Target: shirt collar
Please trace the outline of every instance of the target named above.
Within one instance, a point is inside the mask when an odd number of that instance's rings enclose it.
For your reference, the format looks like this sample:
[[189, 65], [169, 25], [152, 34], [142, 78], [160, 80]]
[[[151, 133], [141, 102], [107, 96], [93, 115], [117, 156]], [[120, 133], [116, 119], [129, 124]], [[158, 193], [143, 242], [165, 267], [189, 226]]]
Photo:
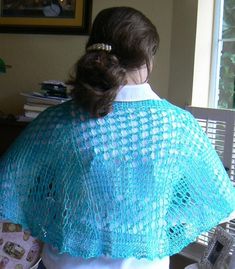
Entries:
[[160, 98], [151, 88], [151, 86], [147, 83], [143, 83], [145, 84], [127, 85], [121, 87], [115, 99], [115, 101], [123, 101], [128, 102], [132, 101], [151, 100], [159, 100]]

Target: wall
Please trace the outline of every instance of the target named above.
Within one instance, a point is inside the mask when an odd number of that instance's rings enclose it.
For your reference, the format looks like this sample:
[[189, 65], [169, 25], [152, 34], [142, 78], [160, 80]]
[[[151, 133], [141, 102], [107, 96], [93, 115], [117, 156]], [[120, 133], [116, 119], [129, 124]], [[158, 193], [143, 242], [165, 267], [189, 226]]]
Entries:
[[19, 95], [20, 92], [33, 91], [39, 88], [39, 82], [49, 79], [63, 80], [66, 79], [68, 71], [74, 62], [82, 52], [86, 39], [85, 37], [65, 36], [47, 36], [25, 35], [0, 35], [0, 56], [9, 64], [13, 66], [6, 74], [0, 76], [0, 110], [9, 113], [19, 114], [22, 110], [24, 98]]
[[[37, 90], [39, 87], [38, 83], [44, 80], [52, 79], [61, 80], [65, 80], [68, 76], [68, 74], [76, 60], [83, 52], [87, 36], [42, 35], [3, 34], [2, 34], [0, 34], [0, 56], [9, 64], [14, 67], [8, 70], [7, 74], [0, 76], [0, 111], [17, 114], [22, 113], [24, 98], [19, 95], [20, 92]], [[161, 38], [160, 48], [151, 78], [152, 85], [157, 89], [160, 96], [167, 98], [168, 90], [170, 55], [171, 33], [172, 18], [173, 0], [118, 0], [93, 0], [93, 7], [92, 18], [102, 9], [107, 7], [124, 5], [127, 6], [132, 6], [140, 10], [150, 18], [157, 27]]]
[[198, 0], [174, 0], [173, 11], [172, 29], [171, 48], [170, 72], [169, 83], [168, 100], [179, 106], [184, 107], [189, 104], [191, 104], [192, 94], [193, 81], [194, 61], [194, 55], [196, 34], [197, 12], [197, 8]]

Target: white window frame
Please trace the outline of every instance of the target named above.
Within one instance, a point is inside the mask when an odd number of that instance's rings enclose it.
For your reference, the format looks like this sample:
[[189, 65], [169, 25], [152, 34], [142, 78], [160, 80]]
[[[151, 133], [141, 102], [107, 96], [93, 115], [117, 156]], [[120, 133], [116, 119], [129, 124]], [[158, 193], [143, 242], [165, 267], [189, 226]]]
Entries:
[[208, 107], [214, 108], [218, 108], [217, 107], [219, 96], [219, 86], [220, 66], [220, 62], [222, 47], [223, 42], [222, 39], [222, 34], [223, 16], [223, 12], [224, 0], [215, 0], [214, 17], [213, 34], [211, 62], [211, 72], [210, 79]]
[[196, 35], [195, 44], [194, 63], [193, 84], [191, 105], [197, 107], [209, 107], [209, 98], [210, 86], [211, 74], [212, 58], [213, 36], [215, 22], [216, 2], [218, 0], [198, 0], [197, 16]]

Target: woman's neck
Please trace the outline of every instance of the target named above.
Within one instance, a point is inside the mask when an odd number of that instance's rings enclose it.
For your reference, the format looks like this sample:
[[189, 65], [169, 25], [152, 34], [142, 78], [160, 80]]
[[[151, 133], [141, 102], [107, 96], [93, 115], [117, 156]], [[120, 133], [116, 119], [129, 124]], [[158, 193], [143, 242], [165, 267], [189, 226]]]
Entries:
[[141, 84], [147, 82], [148, 76], [148, 71], [146, 65], [145, 65], [137, 69], [127, 72], [126, 77], [127, 84], [131, 85], [136, 84]]

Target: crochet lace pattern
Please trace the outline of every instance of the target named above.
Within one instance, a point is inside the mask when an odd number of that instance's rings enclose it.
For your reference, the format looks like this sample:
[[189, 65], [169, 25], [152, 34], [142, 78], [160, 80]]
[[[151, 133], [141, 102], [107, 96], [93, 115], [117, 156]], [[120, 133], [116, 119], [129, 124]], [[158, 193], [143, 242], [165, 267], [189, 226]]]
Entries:
[[67, 252], [74, 256], [86, 258], [108, 255], [114, 258], [123, 258], [132, 257], [153, 259], [171, 255], [178, 252], [203, 232], [209, 230], [230, 214], [235, 208], [235, 191], [216, 152], [195, 119], [187, 112], [174, 106], [165, 100], [151, 100], [132, 102], [114, 102], [113, 111], [103, 118], [90, 118], [88, 114], [76, 106], [73, 100], [64, 104], [47, 109], [27, 127], [2, 159], [0, 165], [0, 217], [22, 225], [31, 231], [32, 235], [54, 246], [61, 252]]

